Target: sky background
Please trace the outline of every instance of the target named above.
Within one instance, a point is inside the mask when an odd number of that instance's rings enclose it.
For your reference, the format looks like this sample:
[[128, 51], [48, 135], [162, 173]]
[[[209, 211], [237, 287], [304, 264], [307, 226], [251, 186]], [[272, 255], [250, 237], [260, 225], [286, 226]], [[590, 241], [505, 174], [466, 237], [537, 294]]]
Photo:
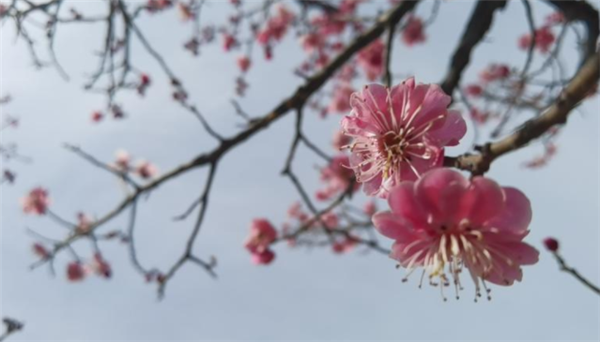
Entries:
[[[509, 288], [493, 287], [491, 302], [472, 303], [473, 286], [468, 283], [459, 300], [443, 302], [436, 288], [417, 289], [418, 276], [402, 284], [403, 270], [397, 271], [392, 260], [379, 254], [355, 252], [340, 256], [327, 249], [309, 251], [276, 245], [277, 260], [268, 267], [255, 267], [243, 246], [252, 217], [265, 217], [278, 224], [284, 221], [287, 207], [299, 198], [289, 180], [280, 176], [293, 132], [293, 115], [289, 115], [227, 155], [220, 165], [209, 209], [195, 251], [200, 256], [217, 255], [219, 280], [212, 280], [199, 268], [187, 265], [169, 282], [165, 300], [158, 302], [154, 286], [146, 284], [130, 265], [125, 246], [112, 242], [101, 244], [105, 256], [113, 265], [114, 277], [108, 281], [93, 276], [78, 284], [69, 284], [63, 274], [70, 255], [61, 253], [56, 263], [58, 275], [53, 279], [45, 267], [32, 272], [27, 268], [35, 260], [26, 226], [57, 238], [66, 233], [48, 219], [24, 216], [18, 201], [30, 188], [42, 185], [50, 190], [53, 211], [71, 219], [79, 210], [101, 217], [123, 197], [118, 183], [112, 176], [93, 167], [60, 147], [65, 142], [76, 144], [102, 160], [112, 161], [116, 150], [123, 147], [136, 157], [150, 159], [164, 172], [215, 146], [194, 118], [171, 101], [168, 83], [151, 59], [136, 45], [133, 50], [137, 67], [152, 74], [153, 83], [143, 100], [133, 93], [119, 98], [129, 117], [124, 121], [107, 120], [99, 125], [90, 124], [90, 112], [103, 107], [105, 98], [81, 90], [86, 77], [97, 64], [91, 53], [102, 45], [103, 26], [60, 27], [56, 47], [59, 59], [73, 79], [66, 83], [55, 70], [34, 71], [25, 44], [15, 40], [12, 24], [2, 25], [0, 94], [12, 94], [14, 101], [0, 110], [21, 117], [20, 129], [3, 132], [3, 142], [16, 141], [22, 153], [33, 158], [32, 164], [9, 164], [19, 172], [15, 186], [1, 186], [0, 314], [24, 320], [26, 329], [9, 340], [147, 340], [280, 339], [509, 340], [599, 340], [599, 298], [567, 274], [561, 273], [552, 257], [540, 245], [545, 236], [557, 236], [567, 261], [598, 284], [599, 276], [599, 189], [598, 98], [587, 102], [572, 115], [560, 138], [558, 154], [546, 168], [534, 171], [521, 168], [522, 163], [543, 150], [539, 144], [496, 160], [489, 175], [503, 185], [517, 187], [531, 198], [534, 216], [526, 241], [541, 250], [539, 264], [524, 268], [524, 281]], [[237, 53], [224, 55], [219, 44], [203, 51], [202, 57], [194, 59], [180, 48], [192, 28], [180, 23], [175, 10], [142, 22], [142, 28], [191, 91], [191, 99], [221, 133], [232, 134], [241, 122], [231, 106]], [[170, 218], [182, 212], [203, 188], [206, 171], [193, 171], [161, 187], [140, 205], [136, 231], [138, 255], [144, 264], [167, 268], [180, 256], [194, 219], [175, 223]], [[443, 2], [436, 23], [427, 29], [428, 43], [410, 49], [395, 43], [393, 72], [416, 75], [417, 81], [429, 83], [441, 80], [473, 3], [466, 1]], [[300, 53], [296, 39], [288, 39], [275, 50], [275, 61], [266, 64], [258, 54], [248, 77], [251, 87], [241, 103], [249, 114], [262, 116], [302, 81], [289, 72], [298, 64]], [[496, 18], [486, 42], [477, 47], [464, 80], [475, 80], [479, 71], [490, 62], [506, 62], [521, 67], [526, 55], [516, 48], [517, 37], [528, 30], [521, 2], [513, 1]], [[341, 117], [335, 116], [323, 121], [315, 113], [307, 113], [306, 133], [326, 149]], [[319, 186], [315, 165], [321, 161], [303, 149], [294, 163], [310, 190]], [[231, 8], [227, 1], [211, 1], [208, 21], [216, 21]], [[564, 62], [572, 69], [578, 62], [571, 31], [565, 45]], [[85, 13], [96, 13], [104, 3], [99, 1], [73, 1]], [[551, 11], [543, 2], [533, 2], [537, 24]], [[107, 225], [106, 231], [124, 227], [126, 215]], [[417, 14], [428, 16], [431, 2], [420, 5]], [[84, 242], [75, 246], [82, 255], [89, 255], [89, 246]], [[362, 9], [373, 12], [383, 3], [372, 1]], [[465, 151], [465, 143], [447, 152], [451, 156]]]

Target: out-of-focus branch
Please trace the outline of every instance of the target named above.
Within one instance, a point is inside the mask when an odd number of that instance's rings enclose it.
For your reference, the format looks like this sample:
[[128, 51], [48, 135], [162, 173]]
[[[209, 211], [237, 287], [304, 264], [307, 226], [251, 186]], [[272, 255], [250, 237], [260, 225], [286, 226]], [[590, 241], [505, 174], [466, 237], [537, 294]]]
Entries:
[[474, 175], [480, 175], [488, 171], [491, 163], [497, 158], [503, 155], [519, 149], [525, 146], [533, 140], [539, 137], [556, 125], [565, 124], [570, 112], [577, 107], [596, 85], [600, 76], [599, 66], [600, 62], [600, 54], [596, 51], [586, 62], [552, 105], [542, 114], [537, 117], [526, 122], [514, 133], [497, 142], [487, 144], [480, 148], [480, 153], [475, 155], [467, 154], [456, 157], [447, 157], [444, 165], [470, 171]]
[[480, 0], [475, 7], [457, 48], [451, 60], [449, 68], [445, 77], [441, 83], [441, 87], [447, 94], [452, 95], [455, 89], [459, 84], [464, 70], [469, 63], [471, 54], [473, 49], [484, 37], [490, 28], [493, 20], [494, 11], [505, 7], [507, 1], [490, 1]]
[[[137, 187], [111, 211], [91, 224], [86, 234], [74, 232], [61, 242], [54, 245], [51, 255], [47, 260], [53, 260], [53, 256], [65, 248], [69, 248], [72, 243], [85, 236], [93, 235], [96, 229], [115, 218], [128, 208], [136, 203], [140, 196], [153, 190], [170, 180], [188, 171], [205, 166], [209, 168], [209, 175], [200, 199], [192, 205], [192, 208], [200, 207], [197, 221], [189, 237], [183, 254], [165, 274], [159, 274], [159, 296], [163, 295], [167, 283], [184, 264], [189, 261], [202, 267], [211, 275], [215, 276], [213, 269], [215, 265], [215, 261], [204, 262], [192, 254], [192, 250], [204, 218], [217, 164], [225, 154], [277, 120], [293, 109], [301, 108], [312, 94], [319, 90], [335, 73], [359, 51], [381, 36], [392, 23], [397, 22], [416, 5], [416, 2], [411, 1], [401, 3], [388, 12], [380, 16], [372, 28], [359, 35], [328, 65], [315, 75], [307, 79], [306, 83], [298, 88], [291, 96], [285, 99], [268, 114], [251, 121], [246, 129], [229, 138], [219, 138], [219, 145], [211, 151], [202, 154], [190, 161], [164, 174], [145, 185]], [[305, 136], [300, 135], [298, 139], [302, 140], [305, 144], [319, 155], [327, 159], [326, 155], [315, 148]], [[92, 158], [83, 157], [96, 166], [109, 171], [104, 165]], [[145, 272], [133, 254], [131, 255], [137, 268]], [[132, 211], [131, 222], [133, 224], [136, 212]], [[131, 26], [134, 31], [137, 27]]]
[[548, 2], [550, 3], [561, 11], [568, 21], [581, 21], [586, 27], [587, 36], [583, 47], [583, 54], [581, 62], [582, 65], [594, 54], [597, 48], [597, 42], [600, 35], [600, 23], [599, 12], [591, 5], [585, 1], [569, 1], [553, 0]]
[[0, 342], [5, 340], [11, 335], [23, 329], [23, 323], [11, 318], [6, 317], [2, 319], [5, 326], [5, 331], [0, 336]]
[[388, 88], [391, 88], [392, 83], [391, 60], [392, 58], [393, 42], [396, 30], [397, 23], [392, 23], [388, 29], [388, 33], [386, 45], [385, 58], [385, 67], [384, 82]]
[[[214, 165], [229, 151], [285, 115], [292, 109], [301, 107], [313, 93], [319, 89], [349, 60], [359, 51], [381, 36], [386, 29], [393, 22], [397, 22], [417, 4], [413, 1], [408, 1], [400, 4], [378, 18], [373, 27], [360, 35], [328, 65], [319, 73], [307, 79], [306, 83], [298, 88], [291, 96], [285, 99], [268, 114], [255, 120], [249, 127], [230, 138], [223, 139], [215, 149], [209, 152], [201, 154], [192, 160], [166, 173], [147, 184], [138, 188], [119, 203], [115, 208], [93, 223], [89, 229], [90, 234], [99, 227], [115, 218], [136, 201], [142, 194], [150, 192], [164, 183], [186, 172], [201, 167], [210, 166], [214, 173]], [[184, 254], [165, 276], [164, 280], [169, 280], [186, 261], [196, 261], [191, 259], [191, 247], [199, 231], [206, 207], [206, 203], [202, 203], [200, 214]], [[61, 243], [54, 245], [53, 255], [66, 248], [84, 235], [78, 234], [72, 234]], [[201, 265], [210, 273], [212, 269], [208, 263]], [[163, 293], [165, 285], [161, 285], [158, 293]], [[207, 198], [210, 186], [206, 186], [205, 190]], [[209, 183], [213, 177], [209, 177]]]

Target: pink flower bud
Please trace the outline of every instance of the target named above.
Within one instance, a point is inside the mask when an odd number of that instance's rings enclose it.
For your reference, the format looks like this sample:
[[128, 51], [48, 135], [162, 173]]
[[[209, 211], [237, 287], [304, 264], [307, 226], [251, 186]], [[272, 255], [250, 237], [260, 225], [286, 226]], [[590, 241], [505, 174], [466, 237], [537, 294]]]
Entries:
[[67, 277], [69, 281], [76, 282], [83, 280], [85, 276], [85, 271], [82, 265], [78, 262], [73, 262], [67, 265]]

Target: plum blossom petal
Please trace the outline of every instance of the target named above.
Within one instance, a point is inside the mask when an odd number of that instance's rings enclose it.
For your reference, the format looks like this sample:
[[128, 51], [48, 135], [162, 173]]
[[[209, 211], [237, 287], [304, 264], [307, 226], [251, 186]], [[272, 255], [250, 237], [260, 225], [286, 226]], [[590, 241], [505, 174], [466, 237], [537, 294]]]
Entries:
[[523, 279], [522, 266], [537, 264], [540, 252], [522, 240], [528, 233], [527, 228], [531, 220], [531, 206], [526, 196], [517, 189], [501, 187], [491, 179], [478, 177], [469, 180], [457, 171], [443, 168], [429, 170], [416, 182], [406, 181], [392, 189], [388, 197], [391, 211], [377, 213], [373, 218], [373, 224], [381, 234], [395, 240], [390, 256], [409, 270], [407, 277], [417, 268], [422, 267], [432, 285], [440, 286], [442, 290], [453, 282], [457, 298], [461, 288], [460, 275], [468, 271], [475, 284], [477, 301], [483, 289], [490, 294], [485, 282], [508, 286]]
[[363, 190], [367, 195], [386, 198], [390, 189], [404, 181], [415, 181], [426, 171], [441, 166], [444, 155], [444, 147], [456, 145], [466, 132], [466, 125], [460, 113], [446, 109], [451, 100], [437, 85], [417, 84], [412, 77], [389, 89], [381, 85], [371, 84], [364, 87], [362, 91], [352, 94], [350, 99], [351, 113], [343, 119], [341, 124], [343, 132], [354, 140], [347, 148], [351, 150], [350, 166], [354, 171], [357, 181], [364, 184]]

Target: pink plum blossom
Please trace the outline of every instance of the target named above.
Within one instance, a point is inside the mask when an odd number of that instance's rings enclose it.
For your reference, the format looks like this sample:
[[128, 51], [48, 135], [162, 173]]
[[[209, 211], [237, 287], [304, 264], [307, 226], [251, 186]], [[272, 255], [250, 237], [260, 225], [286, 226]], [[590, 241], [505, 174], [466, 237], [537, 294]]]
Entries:
[[342, 254], [348, 252], [354, 248], [356, 244], [356, 240], [354, 239], [350, 236], [346, 236], [341, 240], [333, 242], [332, 247], [333, 252], [337, 254]]
[[502, 80], [507, 78], [511, 73], [510, 69], [507, 65], [501, 64], [491, 64], [479, 74], [480, 78], [484, 83], [491, 82], [498, 80]]
[[286, 33], [288, 28], [294, 19], [295, 17], [294, 13], [289, 10], [284, 6], [282, 5], [277, 8], [277, 13], [268, 20], [264, 28], [258, 33], [257, 38], [258, 42], [262, 45], [268, 45], [274, 41], [280, 41], [284, 37]]
[[[543, 26], [535, 31], [535, 44], [534, 48], [539, 50], [542, 53], [548, 53], [551, 47], [555, 40], [555, 37], [551, 30], [549, 26]], [[528, 50], [531, 43], [532, 38], [530, 34], [523, 34], [519, 39], [518, 43], [519, 47], [523, 50]]]
[[328, 107], [328, 113], [342, 113], [346, 112], [350, 110], [350, 96], [356, 91], [350, 85], [345, 84], [338, 86], [334, 89], [333, 97]]
[[338, 227], [339, 225], [339, 217], [334, 213], [330, 211], [326, 213], [321, 216], [321, 220], [325, 227], [326, 228], [330, 229], [334, 229]]
[[301, 40], [302, 49], [308, 53], [311, 53], [315, 51], [320, 50], [324, 47], [325, 40], [323, 35], [316, 33], [309, 33], [305, 35], [304, 35], [300, 38]]
[[390, 256], [409, 271], [407, 277], [418, 267], [422, 267], [432, 285], [439, 285], [442, 289], [452, 282], [455, 286], [457, 298], [462, 285], [460, 275], [466, 267], [474, 282], [476, 289], [476, 299], [481, 295], [480, 284], [487, 290], [486, 282], [502, 285], [510, 285], [522, 279], [522, 265], [535, 264], [538, 260], [538, 251], [522, 241], [527, 234], [532, 215], [530, 202], [521, 191], [510, 187], [501, 187], [493, 180], [479, 176], [469, 180], [455, 170], [440, 168], [428, 172], [415, 182], [404, 182], [391, 190], [388, 200], [391, 210], [377, 213], [372, 220], [375, 227], [381, 234], [395, 240]]
[[308, 215], [302, 208], [301, 204], [298, 202], [294, 202], [290, 207], [287, 212], [287, 214], [289, 218], [299, 220], [297, 221], [303, 222], [307, 221], [309, 216]]
[[474, 123], [480, 125], [484, 124], [488, 121], [490, 117], [490, 113], [486, 111], [482, 111], [475, 107], [473, 107], [469, 110], [469, 114]]
[[410, 16], [406, 24], [406, 26], [402, 32], [402, 39], [405, 44], [410, 47], [419, 43], [425, 42], [426, 36], [423, 30], [423, 22], [419, 17]]
[[252, 263], [256, 264], [257, 265], [265, 265], [269, 264], [273, 261], [275, 257], [275, 253], [268, 249], [261, 253], [253, 253], [252, 256]]
[[465, 91], [468, 96], [474, 97], [478, 97], [483, 93], [483, 89], [480, 85], [476, 84], [470, 84], [465, 87]]
[[311, 19], [311, 25], [318, 28], [318, 32], [320, 36], [325, 37], [323, 36], [337, 35], [341, 34], [344, 30], [346, 26], [346, 21], [338, 19], [338, 17], [325, 14], [321, 14]]
[[[318, 190], [316, 194], [316, 198], [321, 201], [326, 201], [348, 189], [352, 181], [353, 175], [353, 171], [349, 168], [350, 162], [348, 156], [343, 154], [341, 154], [334, 157], [329, 164], [321, 170], [321, 181], [325, 184], [325, 188]], [[360, 185], [357, 182], [352, 189], [356, 191]]]
[[273, 261], [275, 255], [269, 248], [272, 243], [277, 239], [277, 232], [268, 220], [264, 219], [253, 219], [250, 229], [250, 235], [245, 244], [246, 249], [252, 254], [252, 261], [256, 264], [268, 264]]
[[466, 125], [459, 112], [447, 109], [451, 99], [438, 85], [416, 84], [414, 78], [409, 78], [401, 84], [390, 89], [378, 84], [367, 85], [361, 92], [354, 93], [351, 98], [352, 112], [342, 120], [341, 124], [345, 134], [353, 138], [353, 143], [347, 147], [351, 150], [350, 166], [355, 172], [357, 181], [364, 184], [363, 190], [367, 195], [386, 198], [390, 189], [404, 181], [414, 181], [431, 168], [441, 167], [444, 155], [444, 147], [457, 145], [466, 132]]
[[23, 211], [27, 214], [33, 214], [42, 215], [46, 214], [50, 201], [47, 190], [40, 187], [36, 187], [30, 191], [28, 195], [21, 200]]
[[338, 6], [338, 10], [333, 13], [327, 13], [321, 14], [312, 18], [311, 21], [311, 25], [318, 28], [318, 34], [323, 37], [334, 35], [339, 35], [344, 32], [348, 18], [352, 18], [354, 11], [355, 13], [358, 4], [364, 0], [342, 0]]
[[358, 65], [362, 68], [365, 73], [368, 80], [373, 81], [382, 75], [384, 68], [384, 55], [385, 47], [383, 42], [379, 39], [378, 39], [365, 48], [359, 52], [357, 57]]
[[164, 10], [172, 6], [172, 0], [148, 0], [146, 7], [146, 8], [149, 12], [153, 13]]

